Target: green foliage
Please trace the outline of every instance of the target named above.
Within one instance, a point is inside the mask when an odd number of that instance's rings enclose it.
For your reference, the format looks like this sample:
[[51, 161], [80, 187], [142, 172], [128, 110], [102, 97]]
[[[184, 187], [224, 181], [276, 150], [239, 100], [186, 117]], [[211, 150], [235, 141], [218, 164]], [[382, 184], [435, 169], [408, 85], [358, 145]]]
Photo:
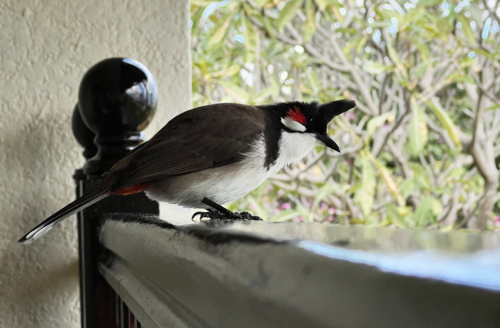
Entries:
[[[341, 145], [341, 155], [319, 148], [303, 161], [285, 169], [248, 196], [231, 205], [231, 208], [248, 209], [269, 220], [298, 220], [405, 227], [454, 229], [462, 227], [482, 209], [488, 172], [497, 172], [495, 158], [500, 152], [496, 125], [500, 124], [500, 81], [494, 77], [500, 75], [499, 19], [493, 8], [485, 8], [485, 3], [434, 0], [373, 2], [325, 0], [245, 0], [221, 1], [193, 0], [191, 4], [192, 30], [193, 100], [195, 106], [219, 102], [235, 102], [258, 104], [295, 100], [328, 102], [341, 98], [355, 99], [359, 107], [333, 120], [328, 132]], [[489, 229], [500, 226], [500, 206], [493, 206], [493, 213], [486, 210]], [[487, 81], [486, 69], [494, 72], [492, 83]], [[470, 144], [474, 133], [478, 133], [475, 146]]]
[[408, 140], [409, 146], [408, 150], [410, 155], [417, 156], [421, 154], [427, 142], [427, 138], [428, 132], [425, 115], [421, 108], [415, 103], [412, 103], [412, 115], [410, 119], [409, 130], [409, 136]]
[[358, 189], [356, 190], [354, 198], [354, 203], [359, 205], [361, 207], [363, 215], [366, 217], [372, 210], [375, 195], [376, 185], [376, 175], [371, 162], [366, 158], [363, 155], [360, 159], [362, 163], [360, 185]]

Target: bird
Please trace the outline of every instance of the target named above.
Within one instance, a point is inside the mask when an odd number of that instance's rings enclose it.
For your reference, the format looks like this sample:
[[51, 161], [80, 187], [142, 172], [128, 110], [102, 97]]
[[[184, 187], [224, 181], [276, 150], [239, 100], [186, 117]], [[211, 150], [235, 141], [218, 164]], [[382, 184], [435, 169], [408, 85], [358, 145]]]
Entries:
[[300, 161], [319, 144], [340, 152], [339, 146], [327, 134], [327, 125], [335, 117], [356, 106], [354, 101], [342, 99], [323, 104], [316, 102], [288, 102], [254, 106], [234, 103], [224, 103], [202, 106], [183, 112], [172, 119], [149, 140], [138, 146], [129, 154], [117, 162], [104, 176], [96, 188], [56, 212], [19, 239], [19, 243], [30, 243], [39, 238], [64, 219], [112, 195], [129, 195], [143, 191], [151, 199], [191, 208], [203, 209], [207, 212], [196, 212], [193, 216], [198, 215], [202, 218], [219, 219], [223, 217], [230, 219], [261, 219], [246, 212], [231, 212], [221, 205], [235, 201], [255, 189], [268, 178], [287, 165]]

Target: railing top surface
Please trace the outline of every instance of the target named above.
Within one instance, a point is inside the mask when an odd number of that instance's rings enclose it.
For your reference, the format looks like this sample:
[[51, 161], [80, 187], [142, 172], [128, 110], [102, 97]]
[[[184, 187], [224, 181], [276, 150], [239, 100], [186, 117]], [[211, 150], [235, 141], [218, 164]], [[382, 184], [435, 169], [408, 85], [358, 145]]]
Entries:
[[347, 249], [360, 250], [381, 253], [405, 253], [426, 250], [434, 250], [450, 254], [463, 254], [472, 253], [484, 250], [500, 250], [500, 233], [482, 233], [459, 231], [453, 232], [407, 229], [397, 229], [381, 227], [370, 227], [358, 225], [348, 226], [318, 223], [268, 222], [203, 222], [197, 225], [186, 225], [184, 229], [199, 229], [200, 225], [209, 229], [234, 234], [247, 234], [261, 238], [270, 238], [276, 240], [288, 241], [307, 240], [319, 242]]
[[380, 270], [404, 275], [434, 279], [470, 286], [500, 291], [500, 235], [495, 233], [449, 232], [357, 226], [348, 226], [314, 223], [270, 222], [223, 222], [211, 221], [175, 226], [154, 217], [114, 217], [114, 222], [141, 223], [165, 228], [174, 233], [183, 233], [216, 245], [231, 243], [285, 244], [329, 259], [334, 259], [376, 267]]
[[[187, 320], [198, 318], [202, 324], [193, 323], [188, 327], [368, 327], [423, 327], [432, 322], [440, 322], [439, 327], [468, 327], [481, 320], [483, 327], [496, 327], [500, 322], [500, 250], [498, 236], [493, 234], [421, 232], [363, 227], [350, 227], [305, 223], [250, 222], [229, 224], [212, 222], [175, 226], [154, 217], [110, 216], [105, 219], [100, 232], [101, 244], [112, 253], [110, 260], [101, 262], [101, 273], [130, 304], [135, 304], [135, 313], [146, 322], [170, 322], [168, 317], [163, 318], [162, 304]], [[153, 296], [157, 301], [149, 301]]]

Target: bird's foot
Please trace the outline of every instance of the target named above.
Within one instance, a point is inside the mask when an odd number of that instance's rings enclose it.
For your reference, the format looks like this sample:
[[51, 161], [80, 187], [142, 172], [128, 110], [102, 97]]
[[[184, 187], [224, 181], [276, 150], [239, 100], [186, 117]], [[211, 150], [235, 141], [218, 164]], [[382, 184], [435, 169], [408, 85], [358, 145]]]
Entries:
[[235, 212], [231, 212], [229, 216], [228, 214], [228, 219], [233, 220], [244, 220], [262, 221], [262, 218], [253, 215], [248, 212], [239, 212], [241, 213]]
[[226, 219], [226, 216], [221, 212], [216, 210], [210, 209], [209, 209], [205, 212], [195, 212], [192, 216], [192, 220], [193, 222], [197, 215], [198, 216], [199, 216], [200, 221], [205, 218], [208, 218], [212, 220], [221, 220]]
[[251, 220], [256, 221], [261, 221], [262, 218], [252, 215], [247, 212], [234, 212], [228, 211], [227, 213], [223, 213], [217, 210], [209, 209], [208, 208], [207, 212], [197, 212], [193, 214], [192, 218], [193, 222], [198, 215], [200, 220], [207, 218], [211, 220], [222, 220], [243, 221], [247, 221]]

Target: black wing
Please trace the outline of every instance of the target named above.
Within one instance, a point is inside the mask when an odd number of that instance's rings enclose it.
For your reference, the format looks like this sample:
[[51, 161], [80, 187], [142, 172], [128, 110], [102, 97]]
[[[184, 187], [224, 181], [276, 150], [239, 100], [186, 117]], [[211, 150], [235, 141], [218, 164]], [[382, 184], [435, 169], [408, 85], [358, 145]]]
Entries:
[[226, 103], [200, 107], [184, 112], [167, 123], [151, 140], [115, 165], [103, 183], [112, 184], [114, 189], [150, 181], [165, 177], [190, 173], [238, 162], [242, 159], [242, 155], [248, 152], [254, 140], [264, 132], [264, 115], [261, 109], [250, 106]]

